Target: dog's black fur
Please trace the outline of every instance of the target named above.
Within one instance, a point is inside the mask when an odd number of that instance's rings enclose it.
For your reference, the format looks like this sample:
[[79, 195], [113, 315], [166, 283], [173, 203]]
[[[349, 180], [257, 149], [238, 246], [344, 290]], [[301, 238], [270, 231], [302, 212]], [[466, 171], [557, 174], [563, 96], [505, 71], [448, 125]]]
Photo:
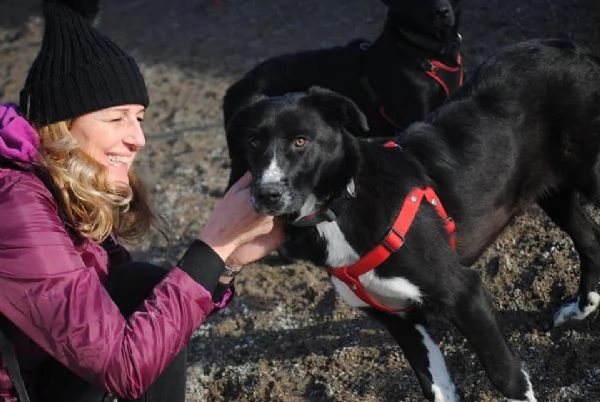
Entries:
[[395, 315], [366, 306], [338, 283], [335, 287], [351, 302], [382, 322], [401, 346], [416, 373], [427, 399], [454, 400], [454, 385], [439, 376], [445, 366], [433, 371], [427, 353], [433, 350], [425, 333], [425, 315], [441, 313], [455, 323], [476, 351], [492, 383], [508, 398], [535, 401], [527, 374], [507, 344], [496, 319], [494, 308], [476, 270], [468, 268], [515, 217], [536, 202], [571, 238], [581, 260], [581, 281], [577, 301], [565, 304], [555, 315], [556, 325], [570, 319], [582, 319], [598, 307], [597, 283], [600, 278], [600, 228], [590, 219], [580, 204], [580, 195], [594, 199], [598, 192], [597, 162], [600, 151], [600, 70], [598, 59], [570, 42], [557, 40], [535, 40], [505, 48], [480, 65], [471, 79], [425, 121], [412, 124], [397, 138], [398, 148], [388, 148], [356, 138], [363, 133], [352, 131], [361, 126], [366, 130], [362, 113], [349, 99], [324, 89], [260, 99], [239, 111], [229, 125], [230, 135], [246, 140], [246, 153], [254, 178], [252, 193], [256, 210], [293, 219], [327, 207], [345, 192], [346, 185], [354, 179], [356, 196], [340, 206], [337, 220], [310, 227], [289, 226], [290, 247], [297, 255], [322, 266], [342, 266], [351, 264], [374, 247], [391, 227], [407, 194], [415, 187], [432, 186], [457, 227], [456, 252], [451, 249], [443, 222], [430, 205], [422, 205], [406, 237], [406, 244], [373, 272], [363, 283], [371, 296], [395, 308], [410, 304], [421, 306], [416, 312]]
[[[460, 13], [459, 0], [391, 0], [384, 2], [388, 5], [387, 19], [381, 34], [372, 44], [360, 39], [353, 41], [347, 45], [283, 55], [269, 59], [259, 64], [227, 89], [223, 102], [224, 125], [228, 124], [233, 114], [257, 95], [278, 96], [289, 92], [304, 91], [315, 85], [330, 89], [352, 99], [365, 114], [372, 132], [381, 133], [387, 137], [393, 137], [395, 130], [405, 128], [408, 124], [423, 118], [447, 98], [441, 86], [425, 73], [431, 60], [437, 60], [449, 66], [457, 66], [457, 59], [460, 49], [460, 40], [458, 29]], [[245, 172], [247, 167], [239, 142], [236, 138], [228, 136], [227, 140], [232, 166], [230, 180], [230, 185]], [[380, 106], [384, 108], [384, 113], [388, 119], [379, 111]]]

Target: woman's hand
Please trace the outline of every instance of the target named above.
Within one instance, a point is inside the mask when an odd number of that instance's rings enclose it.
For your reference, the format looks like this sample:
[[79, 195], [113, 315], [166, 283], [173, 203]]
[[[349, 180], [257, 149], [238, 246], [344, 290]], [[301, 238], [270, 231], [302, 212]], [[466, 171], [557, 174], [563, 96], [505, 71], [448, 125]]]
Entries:
[[[252, 206], [250, 199], [251, 174], [247, 173], [229, 189], [222, 200], [218, 203], [198, 238], [209, 245], [225, 262], [237, 248], [243, 244], [251, 242], [259, 236], [266, 235], [272, 232], [275, 226], [274, 217], [257, 213]], [[272, 240], [269, 235], [262, 241], [265, 245], [274, 243], [278, 235], [274, 235]], [[241, 250], [239, 259], [249, 261], [246, 256], [253, 255], [248, 251]], [[260, 254], [260, 245], [249, 246], [255, 256]]]
[[234, 269], [240, 269], [244, 266], [260, 259], [264, 257], [282, 245], [285, 239], [283, 225], [280, 221], [276, 220], [273, 229], [268, 233], [257, 237], [251, 241], [241, 245], [233, 251], [226, 261], [226, 265]]
[[[268, 233], [257, 237], [253, 240], [239, 246], [233, 252], [227, 259], [225, 263], [229, 268], [235, 271], [240, 271], [246, 265], [256, 261], [262, 258], [283, 244], [285, 238], [282, 224], [276, 220], [273, 229]], [[223, 275], [219, 281], [224, 284], [228, 284], [232, 281], [233, 277], [228, 275]]]

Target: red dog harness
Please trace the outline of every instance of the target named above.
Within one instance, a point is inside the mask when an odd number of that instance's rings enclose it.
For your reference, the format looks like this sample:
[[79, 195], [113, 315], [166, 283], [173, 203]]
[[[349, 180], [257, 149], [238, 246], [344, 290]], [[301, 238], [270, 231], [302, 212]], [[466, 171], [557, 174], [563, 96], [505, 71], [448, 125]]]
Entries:
[[[455, 249], [455, 223], [447, 214], [434, 190], [430, 187], [415, 188], [408, 194], [394, 223], [382, 242], [365, 255], [356, 263], [349, 266], [330, 268], [328, 272], [346, 284], [354, 293], [358, 297], [370, 306], [386, 312], [406, 312], [412, 308], [393, 309], [378, 302], [369, 295], [359, 280], [360, 276], [374, 269], [385, 261], [392, 254], [399, 250], [405, 242], [405, 237], [411, 226], [424, 199], [433, 206], [440, 217], [445, 223], [446, 230], [450, 237], [449, 241], [452, 248]], [[386, 147], [397, 145], [388, 143]]]
[[425, 74], [437, 82], [442, 88], [446, 96], [449, 97], [452, 91], [463, 85], [464, 79], [464, 71], [462, 67], [462, 60], [460, 52], [456, 58], [456, 66], [452, 67], [436, 60], [429, 60], [425, 68], [426, 69]]
[[[425, 60], [423, 63], [425, 74], [435, 81], [441, 88], [444, 92], [445, 96], [449, 97], [452, 91], [463, 85], [464, 79], [464, 70], [462, 66], [462, 59], [460, 54], [458, 54], [456, 60], [457, 66], [453, 67], [445, 64], [437, 60]], [[379, 104], [378, 111], [383, 118], [392, 126], [398, 129], [402, 128], [386, 113], [384, 104]], [[367, 81], [363, 80], [363, 84], [365, 87], [370, 85]], [[369, 89], [370, 93], [374, 93], [372, 89]], [[375, 95], [371, 95], [372, 99]]]
[[[446, 97], [449, 97], [453, 91], [463, 85], [464, 81], [464, 69], [462, 63], [462, 57], [460, 52], [456, 53], [454, 66], [448, 65], [438, 60], [432, 59], [425, 59], [418, 62], [418, 66], [423, 69], [425, 74], [435, 81], [440, 86]], [[388, 115], [382, 102], [372, 86], [364, 70], [365, 61], [362, 62], [360, 80], [361, 84], [369, 96], [372, 103], [377, 109], [382, 118], [388, 122], [393, 127], [397, 129], [404, 129], [399, 125]], [[370, 45], [370, 42], [362, 42], [357, 45], [365, 56]], [[406, 31], [402, 33], [406, 36]]]

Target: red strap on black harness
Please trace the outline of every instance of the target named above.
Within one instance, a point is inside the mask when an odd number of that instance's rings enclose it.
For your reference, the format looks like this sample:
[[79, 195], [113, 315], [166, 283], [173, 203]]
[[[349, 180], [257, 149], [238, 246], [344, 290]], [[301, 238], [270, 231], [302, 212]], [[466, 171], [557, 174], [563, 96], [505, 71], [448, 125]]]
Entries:
[[[444, 92], [446, 97], [449, 97], [454, 90], [463, 85], [464, 81], [464, 70], [462, 66], [462, 58], [460, 52], [456, 58], [456, 66], [452, 67], [445, 64], [437, 60], [425, 60], [423, 67], [425, 70], [425, 74], [438, 83]], [[378, 104], [378, 111], [383, 118], [392, 126], [397, 129], [402, 129], [404, 128], [395, 123], [393, 119], [388, 115], [383, 104]], [[369, 92], [372, 99], [377, 99], [368, 81], [363, 79], [363, 84]]]
[[[447, 214], [435, 192], [431, 187], [413, 189], [406, 197], [398, 216], [392, 227], [381, 243], [365, 255], [354, 265], [328, 269], [329, 273], [343, 282], [362, 300], [370, 306], [386, 312], [407, 312], [410, 308], [403, 309], [393, 309], [379, 303], [369, 295], [359, 280], [360, 276], [374, 269], [385, 261], [392, 254], [400, 249], [404, 245], [406, 235], [416, 216], [423, 199], [433, 206], [438, 214], [445, 223], [451, 247], [455, 248], [455, 223]], [[388, 143], [386, 147], [392, 145]]]
[[457, 66], [455, 67], [451, 67], [436, 60], [430, 61], [430, 67], [424, 72], [430, 77], [436, 81], [443, 89], [447, 98], [453, 90], [461, 86], [464, 81], [464, 71], [462, 67], [462, 61], [461, 56], [459, 53], [456, 60]]

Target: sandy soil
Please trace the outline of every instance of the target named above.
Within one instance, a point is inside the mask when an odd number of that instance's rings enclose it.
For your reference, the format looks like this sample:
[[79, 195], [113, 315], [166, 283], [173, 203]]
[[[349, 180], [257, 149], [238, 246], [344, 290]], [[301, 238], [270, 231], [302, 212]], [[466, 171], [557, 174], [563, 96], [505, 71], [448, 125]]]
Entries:
[[[220, 107], [221, 98], [227, 86], [258, 61], [279, 53], [340, 44], [357, 37], [374, 38], [383, 24], [384, 8], [378, 0], [295, 0], [261, 1], [226, 0], [217, 8], [208, 0], [180, 0], [168, 2], [156, 0], [107, 0], [99, 28], [139, 60], [151, 91], [152, 104], [147, 117], [148, 146], [137, 167], [150, 184], [157, 208], [172, 235], [170, 245], [156, 235], [133, 247], [137, 256], [170, 266], [177, 259], [190, 239], [199, 231], [226, 184], [228, 165]], [[337, 299], [323, 271], [306, 264], [285, 265], [275, 257], [250, 267], [238, 280], [238, 296], [229, 309], [212, 318], [197, 331], [191, 343], [188, 401], [422, 401], [417, 381], [403, 356], [384, 329]], [[555, 308], [576, 291], [579, 263], [570, 241], [535, 208], [515, 222], [476, 264], [492, 294], [511, 345], [519, 352], [528, 368], [540, 401], [600, 401], [600, 360], [597, 313], [584, 322], [547, 332], [545, 328]], [[592, 0], [465, 0], [462, 29], [467, 66], [472, 66], [501, 45], [535, 37], [567, 37], [597, 49], [600, 35], [600, 3]], [[40, 44], [42, 23], [34, 0], [0, 0], [0, 99], [14, 101]], [[434, 328], [463, 401], [494, 401], [503, 399], [490, 385], [471, 349], [453, 327], [436, 321]]]

